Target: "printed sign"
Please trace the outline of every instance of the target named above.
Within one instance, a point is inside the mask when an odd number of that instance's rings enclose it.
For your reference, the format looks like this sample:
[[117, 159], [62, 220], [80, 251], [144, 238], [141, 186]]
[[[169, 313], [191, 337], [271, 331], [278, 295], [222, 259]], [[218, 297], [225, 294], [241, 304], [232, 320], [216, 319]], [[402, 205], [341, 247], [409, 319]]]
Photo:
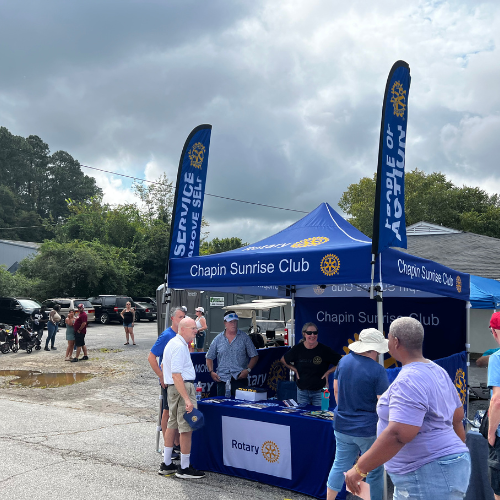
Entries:
[[291, 454], [290, 427], [272, 423], [222, 416], [223, 444], [223, 461], [225, 466], [239, 468], [287, 479], [292, 479]]
[[224, 297], [210, 297], [210, 307], [224, 307], [225, 303], [224, 302]]

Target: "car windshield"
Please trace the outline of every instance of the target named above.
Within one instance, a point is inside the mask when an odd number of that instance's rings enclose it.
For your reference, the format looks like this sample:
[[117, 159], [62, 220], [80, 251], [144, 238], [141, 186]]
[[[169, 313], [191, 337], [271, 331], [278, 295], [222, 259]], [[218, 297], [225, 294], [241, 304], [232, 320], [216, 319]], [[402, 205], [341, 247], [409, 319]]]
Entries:
[[21, 299], [19, 301], [23, 307], [23, 308], [27, 309], [31, 309], [40, 308], [41, 306], [38, 302], [31, 300]]

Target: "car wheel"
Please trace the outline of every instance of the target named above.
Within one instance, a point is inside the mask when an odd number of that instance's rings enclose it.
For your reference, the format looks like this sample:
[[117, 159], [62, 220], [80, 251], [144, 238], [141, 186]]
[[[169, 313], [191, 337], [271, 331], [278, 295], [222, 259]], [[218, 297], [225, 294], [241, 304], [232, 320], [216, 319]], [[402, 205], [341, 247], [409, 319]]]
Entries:
[[149, 322], [153, 322], [154, 320], [154, 318], [149, 318]]
[[136, 322], [140, 322], [142, 318], [141, 317], [139, 314], [136, 314], [135, 322], [136, 320]]
[[62, 328], [66, 327], [65, 318], [66, 320], [65, 316], [61, 315], [61, 320], [59, 322], [59, 326]]
[[107, 313], [103, 313], [100, 318], [101, 325], [102, 324], [109, 324], [110, 321], [109, 316]]

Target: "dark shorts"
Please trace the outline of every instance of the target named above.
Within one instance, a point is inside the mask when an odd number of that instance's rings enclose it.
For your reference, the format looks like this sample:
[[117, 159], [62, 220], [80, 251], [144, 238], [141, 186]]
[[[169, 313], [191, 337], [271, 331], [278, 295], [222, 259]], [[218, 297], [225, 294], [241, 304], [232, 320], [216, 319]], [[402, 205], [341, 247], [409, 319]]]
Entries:
[[206, 332], [204, 331], [202, 332], [197, 333], [196, 340], [196, 348], [199, 349], [203, 349], [205, 341], [206, 336]]
[[75, 332], [75, 345], [76, 347], [80, 347], [85, 346], [85, 334], [80, 334], [82, 333]]
[[162, 401], [162, 405], [163, 411], [167, 411], [169, 410], [168, 401], [167, 388], [165, 388], [161, 387]]
[[500, 495], [500, 439], [497, 435], [494, 448], [488, 444], [489, 450], [489, 455], [488, 459], [490, 483], [495, 495]]

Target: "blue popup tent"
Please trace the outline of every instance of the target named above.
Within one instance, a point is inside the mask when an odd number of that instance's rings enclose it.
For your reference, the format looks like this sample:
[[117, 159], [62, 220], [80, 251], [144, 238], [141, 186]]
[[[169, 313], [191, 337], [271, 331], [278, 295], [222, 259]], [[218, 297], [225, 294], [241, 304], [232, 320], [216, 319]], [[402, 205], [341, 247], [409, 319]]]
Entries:
[[472, 275], [470, 277], [470, 299], [471, 307], [475, 309], [496, 309], [500, 308], [500, 282], [494, 280]]
[[[272, 296], [278, 295], [281, 287], [291, 286], [298, 288], [316, 285], [342, 284], [346, 283], [365, 284], [371, 281], [371, 240], [344, 219], [328, 203], [323, 203], [312, 212], [282, 231], [254, 244], [224, 253], [188, 258], [170, 259], [168, 286], [174, 288], [225, 291]], [[413, 288], [438, 295], [456, 298], [465, 301], [469, 301], [469, 275], [458, 272], [434, 262], [390, 248], [381, 253], [377, 260], [375, 282]]]

